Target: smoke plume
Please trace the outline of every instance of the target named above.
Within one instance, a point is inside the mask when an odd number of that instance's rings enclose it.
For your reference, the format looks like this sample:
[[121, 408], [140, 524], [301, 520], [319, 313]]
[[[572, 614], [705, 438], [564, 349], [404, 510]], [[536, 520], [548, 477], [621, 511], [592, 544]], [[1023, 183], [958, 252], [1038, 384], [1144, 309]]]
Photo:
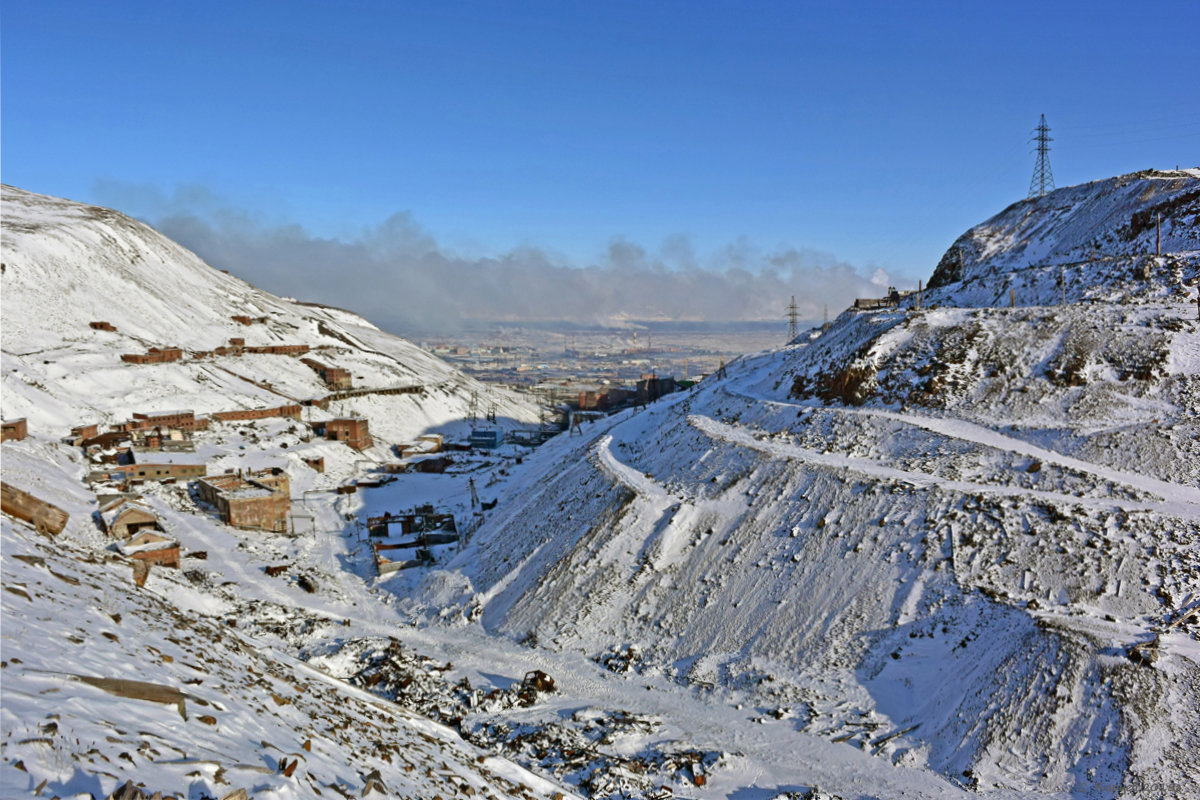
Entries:
[[346, 308], [395, 333], [451, 331], [475, 323], [568, 322], [587, 325], [621, 325], [630, 320], [744, 321], [781, 320], [790, 297], [795, 296], [801, 319], [820, 319], [824, 303], [835, 314], [859, 296], [880, 295], [890, 281], [887, 273], [877, 269], [869, 276], [829, 255], [790, 247], [766, 251], [742, 238], [705, 257], [698, 256], [686, 236], [671, 236], [653, 253], [637, 243], [615, 238], [597, 264], [578, 265], [535, 247], [519, 247], [494, 257], [474, 258], [458, 256], [444, 248], [405, 211], [348, 238], [323, 238], [298, 225], [269, 222], [251, 213], [227, 207], [203, 188], [184, 188], [169, 198], [149, 189], [106, 183], [96, 189], [111, 206], [137, 209], [134, 213], [208, 262], [273, 293]]

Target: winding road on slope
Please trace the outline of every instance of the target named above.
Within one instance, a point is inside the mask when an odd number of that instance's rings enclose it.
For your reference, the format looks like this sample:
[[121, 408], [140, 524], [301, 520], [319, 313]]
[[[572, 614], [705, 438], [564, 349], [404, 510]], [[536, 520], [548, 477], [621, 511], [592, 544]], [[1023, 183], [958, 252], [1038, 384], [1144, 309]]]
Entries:
[[[948, 437], [1022, 455], [1136, 489], [1162, 498], [1163, 502], [1106, 501], [1011, 487], [999, 487], [960, 481], [948, 481], [924, 475], [926, 481], [946, 488], [1035, 497], [1062, 498], [1057, 502], [1068, 502], [1104, 508], [1119, 508], [1127, 510], [1150, 510], [1171, 516], [1200, 520], [1200, 488], [1159, 480], [1148, 476], [1131, 473], [1064, 455], [962, 419], [925, 416], [871, 409], [851, 409], [782, 401], [726, 386], [722, 388], [726, 394], [772, 405], [814, 409], [847, 415], [876, 417], [900, 422]], [[831, 458], [856, 462], [859, 470], [874, 464], [876, 469], [890, 470], [869, 460], [827, 455], [796, 447], [793, 456], [821, 463], [818, 459]], [[888, 477], [907, 479], [923, 474], [891, 469]], [[750, 441], [764, 449], [761, 443], [749, 436]]]

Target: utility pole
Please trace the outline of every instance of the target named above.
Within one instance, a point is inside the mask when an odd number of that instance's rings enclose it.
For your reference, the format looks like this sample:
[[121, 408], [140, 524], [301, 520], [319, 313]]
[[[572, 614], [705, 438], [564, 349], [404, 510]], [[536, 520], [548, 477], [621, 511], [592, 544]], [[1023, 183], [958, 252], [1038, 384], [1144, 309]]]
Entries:
[[789, 323], [788, 343], [795, 340], [799, 334], [798, 323], [798, 311], [795, 302], [794, 294], [787, 308], [787, 316]]
[[1054, 189], [1054, 181], [1048, 155], [1050, 149], [1049, 142], [1053, 140], [1049, 135], [1050, 129], [1046, 122], [1044, 113], [1042, 114], [1039, 125], [1035, 128], [1034, 135], [1031, 141], [1036, 143], [1037, 161], [1030, 185], [1028, 198], [1040, 197]]

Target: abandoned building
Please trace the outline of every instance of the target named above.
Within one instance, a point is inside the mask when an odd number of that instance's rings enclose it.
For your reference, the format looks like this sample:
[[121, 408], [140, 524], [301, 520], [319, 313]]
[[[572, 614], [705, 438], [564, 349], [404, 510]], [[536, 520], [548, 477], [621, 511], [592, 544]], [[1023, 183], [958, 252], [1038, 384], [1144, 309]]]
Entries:
[[70, 432], [70, 438], [77, 446], [82, 445], [84, 441], [96, 437], [99, 433], [99, 424], [86, 424], [73, 427]]
[[673, 377], [660, 378], [654, 373], [642, 374], [642, 379], [637, 382], [636, 390], [638, 402], [643, 404], [654, 401], [665, 395], [676, 391], [678, 387]]
[[93, 321], [89, 323], [89, 327], [94, 330], [101, 330], [111, 332], [115, 332], [118, 330], [112, 324], [106, 321]]
[[105, 532], [112, 538], [123, 540], [142, 530], [161, 530], [157, 515], [147, 506], [136, 498], [121, 496], [108, 499], [101, 504], [98, 512]]
[[190, 431], [164, 427], [157, 427], [132, 432], [132, 447], [138, 451], [194, 452], [195, 444], [190, 435]]
[[38, 531], [50, 535], [56, 535], [62, 532], [69, 518], [68, 513], [57, 507], [0, 480], [0, 510], [16, 519], [29, 523]]
[[398, 444], [394, 447], [399, 458], [409, 458], [417, 456], [440, 453], [444, 446], [444, 437], [439, 434], [426, 434], [417, 437], [417, 441], [402, 444]]
[[246, 346], [241, 349], [246, 353], [259, 354], [288, 355], [302, 355], [310, 351], [309, 345], [303, 344], [297, 344], [295, 345]]
[[0, 426], [0, 441], [21, 441], [27, 437], [27, 421], [24, 417], [8, 421], [4, 421]]
[[[367, 518], [368, 534], [373, 538], [382, 538], [390, 541], [372, 543], [372, 549], [378, 571], [381, 575], [407, 568], [428, 565], [435, 560], [430, 546], [459, 542], [459, 534], [453, 514], [437, 512], [432, 505], [419, 506], [409, 512], [395, 515], [388, 513], [381, 516]], [[398, 535], [399, 541], [391, 540]]]
[[152, 348], [143, 354], [121, 354], [121, 360], [127, 363], [141, 364], [160, 363], [166, 363], [181, 360], [183, 353], [182, 349], [173, 347], [165, 348]]
[[151, 565], [180, 569], [180, 547], [179, 542], [152, 530], [141, 530], [117, 546], [118, 551], [130, 558], [145, 562]]
[[266, 316], [259, 317], [251, 317], [247, 315], [234, 315], [230, 317], [234, 321], [247, 326], [259, 323], [264, 323], [268, 320]]
[[325, 470], [324, 457], [302, 457], [303, 462], [318, 473], [324, 473]]
[[213, 412], [210, 417], [221, 422], [253, 420], [280, 417], [285, 417], [300, 420], [302, 408], [299, 404], [290, 404], [277, 407], [261, 409], [247, 409], [228, 411]]
[[239, 348], [245, 347], [245, 339], [242, 337], [232, 337], [228, 340], [229, 346]]
[[859, 298], [855, 299], [853, 307], [856, 310], [869, 310], [891, 308], [897, 307], [903, 299], [914, 293], [911, 291], [900, 292], [894, 287], [888, 287], [888, 295], [882, 298]]
[[215, 507], [225, 523], [237, 528], [286, 532], [290, 501], [290, 485], [287, 473], [282, 468], [272, 468], [258, 472], [242, 473], [229, 473], [208, 476], [196, 481], [195, 486], [200, 499]]
[[609, 411], [631, 400], [637, 394], [633, 390], [622, 388], [611, 388], [604, 390], [589, 390], [581, 391], [578, 396], [578, 407], [582, 410]]
[[187, 431], [198, 430], [205, 430], [208, 426], [208, 421], [205, 417], [196, 418], [192, 410], [174, 410], [158, 412], [135, 412], [131, 420], [124, 425], [122, 429], [131, 431], [158, 428], [178, 429]]
[[349, 370], [329, 366], [310, 358], [302, 358], [302, 362], [317, 372], [322, 381], [330, 388], [339, 390], [352, 389], [352, 377]]
[[360, 451], [372, 446], [372, 439], [369, 433], [368, 419], [362, 418], [339, 418], [325, 422], [325, 438], [330, 440], [343, 441], [352, 448]]
[[110, 481], [121, 483], [136, 484], [148, 481], [165, 482], [170, 483], [180, 479], [188, 480], [204, 476], [207, 470], [204, 463], [169, 462], [167, 463], [138, 463], [107, 466], [90, 474], [88, 478], [89, 482]]

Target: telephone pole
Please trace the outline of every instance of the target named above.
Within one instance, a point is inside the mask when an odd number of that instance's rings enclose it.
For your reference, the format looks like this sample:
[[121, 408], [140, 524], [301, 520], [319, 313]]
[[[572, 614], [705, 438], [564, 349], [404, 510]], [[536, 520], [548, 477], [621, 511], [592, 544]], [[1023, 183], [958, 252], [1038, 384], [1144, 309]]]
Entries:
[[793, 295], [787, 309], [787, 316], [789, 323], [788, 343], [795, 340], [799, 334], [798, 317], [798, 312], [794, 296]]
[[1044, 113], [1042, 113], [1039, 124], [1034, 131], [1034, 136], [1030, 141], [1036, 143], [1037, 161], [1030, 185], [1028, 198], [1040, 197], [1054, 189], [1054, 181], [1048, 155], [1050, 149], [1049, 142], [1053, 140], [1049, 135], [1050, 129], [1046, 122]]

